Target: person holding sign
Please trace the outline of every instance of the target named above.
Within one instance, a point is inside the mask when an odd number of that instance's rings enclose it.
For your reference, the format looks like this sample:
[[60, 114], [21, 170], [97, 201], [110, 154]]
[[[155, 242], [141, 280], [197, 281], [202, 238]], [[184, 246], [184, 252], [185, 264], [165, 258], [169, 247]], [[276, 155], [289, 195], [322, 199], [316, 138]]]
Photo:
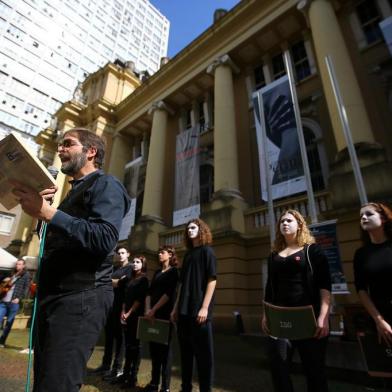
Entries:
[[354, 271], [355, 285], [361, 302], [374, 321], [375, 329], [378, 335], [379, 343], [384, 343], [391, 348], [392, 344], [392, 287], [391, 283], [392, 277], [392, 212], [390, 208], [383, 204], [379, 203], [368, 203], [361, 208], [360, 213], [360, 224], [362, 229], [364, 245], [355, 252], [354, 261]]
[[[292, 392], [293, 388], [289, 372], [291, 355], [294, 349], [298, 350], [305, 372], [308, 392], [328, 392], [328, 386], [325, 369], [325, 354], [329, 327], [328, 323], [331, 285], [328, 262], [320, 247], [316, 244], [302, 215], [297, 210], [286, 210], [281, 215], [278, 221], [276, 233], [276, 239], [273, 245], [273, 250], [268, 261], [268, 274], [264, 300], [270, 304], [282, 307], [300, 307], [311, 305], [316, 317], [316, 323], [313, 336], [297, 340], [291, 339], [277, 338], [272, 336], [268, 337], [268, 348], [273, 384], [275, 392]], [[265, 311], [262, 318], [262, 328], [265, 333], [271, 335]]]
[[118, 280], [119, 288], [124, 290], [123, 307], [121, 314], [121, 322], [124, 328], [125, 348], [125, 361], [123, 370], [123, 374], [111, 380], [111, 384], [122, 384], [122, 388], [134, 388], [137, 382], [137, 378], [141, 357], [140, 353], [141, 349], [140, 341], [137, 337], [138, 318], [144, 315], [145, 298], [147, 294], [149, 282], [146, 276], [147, 266], [146, 258], [140, 255], [133, 258], [131, 263], [132, 269], [131, 277]]
[[216, 257], [210, 245], [212, 241], [212, 234], [207, 224], [200, 219], [192, 219], [186, 226], [184, 234], [185, 243], [188, 250], [184, 257], [180, 278], [180, 285], [176, 303], [171, 314], [171, 321], [177, 322], [179, 343], [181, 356], [181, 375], [182, 381], [181, 392], [190, 392], [192, 388], [193, 362], [195, 357], [198, 371], [200, 392], [212, 392], [214, 366], [212, 324], [212, 314], [217, 275], [216, 268]]
[[[178, 280], [177, 261], [175, 249], [170, 246], [162, 246], [159, 250], [158, 255], [161, 268], [156, 271], [151, 281], [149, 293], [146, 299], [146, 312], [145, 317], [153, 322], [156, 319], [165, 320], [169, 320], [171, 311], [175, 302], [176, 290]], [[170, 330], [168, 344], [162, 344], [154, 342], [149, 343], [152, 366], [150, 383], [142, 389], [146, 392], [158, 392], [160, 377], [162, 374], [162, 379], [160, 392], [169, 392], [170, 385], [172, 353], [171, 336]]]

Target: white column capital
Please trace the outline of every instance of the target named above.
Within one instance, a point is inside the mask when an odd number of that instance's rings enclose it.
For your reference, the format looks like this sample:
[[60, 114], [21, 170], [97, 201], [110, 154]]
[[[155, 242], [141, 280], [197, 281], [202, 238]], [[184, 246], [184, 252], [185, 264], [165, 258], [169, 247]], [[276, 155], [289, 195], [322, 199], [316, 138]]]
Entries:
[[153, 102], [153, 103], [149, 109], [148, 112], [149, 115], [153, 114], [155, 111], [156, 110], [160, 110], [165, 111], [171, 115], [174, 115], [175, 111], [168, 105], [163, 101], [155, 101], [157, 102]]
[[240, 69], [233, 61], [228, 54], [224, 54], [224, 55], [213, 61], [207, 68], [206, 72], [209, 74], [213, 75], [217, 67], [221, 66], [222, 65], [230, 67], [232, 69], [233, 73], [237, 74], [240, 73]]

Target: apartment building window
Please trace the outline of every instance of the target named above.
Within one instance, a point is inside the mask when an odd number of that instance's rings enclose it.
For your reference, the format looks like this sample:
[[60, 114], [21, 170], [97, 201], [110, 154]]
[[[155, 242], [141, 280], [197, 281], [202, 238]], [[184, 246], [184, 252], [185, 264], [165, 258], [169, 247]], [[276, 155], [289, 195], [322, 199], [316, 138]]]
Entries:
[[291, 46], [291, 53], [293, 62], [293, 66], [295, 70], [297, 81], [299, 81], [311, 75], [311, 70], [307, 55], [306, 49], [303, 41], [301, 41]]
[[13, 115], [8, 113], [1, 110], [0, 111], [0, 121], [6, 124], [14, 127], [17, 128], [19, 127], [19, 118]]
[[265, 86], [266, 84], [265, 76], [264, 74], [263, 65], [260, 65], [255, 67], [254, 71], [255, 89], [257, 90]]
[[36, 125], [27, 121], [22, 120], [22, 130], [29, 134], [35, 135], [38, 134], [39, 130], [39, 127]]
[[381, 31], [379, 27], [379, 23], [382, 19], [381, 14], [378, 8], [377, 2], [373, 0], [362, 0], [356, 7], [356, 11], [362, 31], [365, 36], [367, 44], [371, 44], [383, 38]]
[[279, 53], [279, 54], [271, 58], [273, 59], [271, 59], [273, 74], [273, 79], [276, 80], [282, 76], [285, 75], [286, 72], [284, 62], [282, 53]]
[[2, 213], [0, 213], [0, 233], [4, 235], [4, 234], [7, 235], [11, 234], [12, 229], [15, 218], [15, 216], [13, 215]]
[[23, 100], [12, 95], [8, 93], [7, 93], [2, 103], [5, 104], [13, 109], [20, 110], [23, 108], [24, 102]]

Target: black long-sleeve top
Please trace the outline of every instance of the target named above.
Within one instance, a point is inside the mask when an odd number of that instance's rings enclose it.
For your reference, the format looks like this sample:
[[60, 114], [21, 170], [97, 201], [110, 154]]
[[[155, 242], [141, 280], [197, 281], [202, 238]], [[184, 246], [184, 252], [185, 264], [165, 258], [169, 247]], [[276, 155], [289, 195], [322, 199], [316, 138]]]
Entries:
[[268, 274], [265, 292], [265, 301], [280, 306], [294, 306], [313, 305], [317, 316], [320, 309], [320, 289], [331, 291], [331, 281], [328, 261], [320, 246], [316, 244], [309, 245], [309, 256], [312, 270], [306, 258], [305, 249], [297, 252], [287, 257], [281, 257], [278, 253], [274, 252], [270, 255], [268, 263]]
[[164, 272], [157, 270], [154, 275], [151, 282], [149, 291], [148, 295], [150, 296], [151, 300], [151, 308], [165, 295], [168, 297], [168, 301], [161, 307], [155, 312], [155, 318], [169, 320], [171, 311], [172, 311], [175, 302], [176, 296], [176, 289], [178, 281], [178, 271], [176, 267], [171, 267], [170, 269]]
[[112, 257], [117, 243], [122, 221], [130, 206], [129, 198], [123, 185], [113, 176], [104, 174], [103, 170], [98, 170], [72, 182], [72, 189], [62, 202], [48, 226], [46, 241], [39, 282], [39, 295], [60, 294], [66, 292], [83, 290], [111, 283], [112, 263]]
[[363, 290], [368, 293], [376, 308], [389, 323], [392, 323], [392, 241], [389, 240], [381, 244], [369, 244], [360, 248], [355, 252], [354, 259], [354, 274], [355, 284], [357, 291]]

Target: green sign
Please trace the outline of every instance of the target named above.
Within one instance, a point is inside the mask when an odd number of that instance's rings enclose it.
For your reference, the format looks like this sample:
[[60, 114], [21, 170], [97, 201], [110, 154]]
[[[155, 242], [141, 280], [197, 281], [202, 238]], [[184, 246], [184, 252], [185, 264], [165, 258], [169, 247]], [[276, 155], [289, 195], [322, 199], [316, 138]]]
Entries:
[[168, 344], [170, 331], [170, 322], [167, 320], [156, 319], [152, 320], [143, 317], [139, 317], [138, 321], [137, 338], [141, 340], [141, 341], [145, 341], [154, 342], [162, 344]]
[[306, 339], [314, 336], [316, 329], [316, 321], [312, 305], [296, 307], [283, 307], [270, 304], [264, 301], [265, 312], [268, 326], [270, 332], [270, 336], [293, 340]]

